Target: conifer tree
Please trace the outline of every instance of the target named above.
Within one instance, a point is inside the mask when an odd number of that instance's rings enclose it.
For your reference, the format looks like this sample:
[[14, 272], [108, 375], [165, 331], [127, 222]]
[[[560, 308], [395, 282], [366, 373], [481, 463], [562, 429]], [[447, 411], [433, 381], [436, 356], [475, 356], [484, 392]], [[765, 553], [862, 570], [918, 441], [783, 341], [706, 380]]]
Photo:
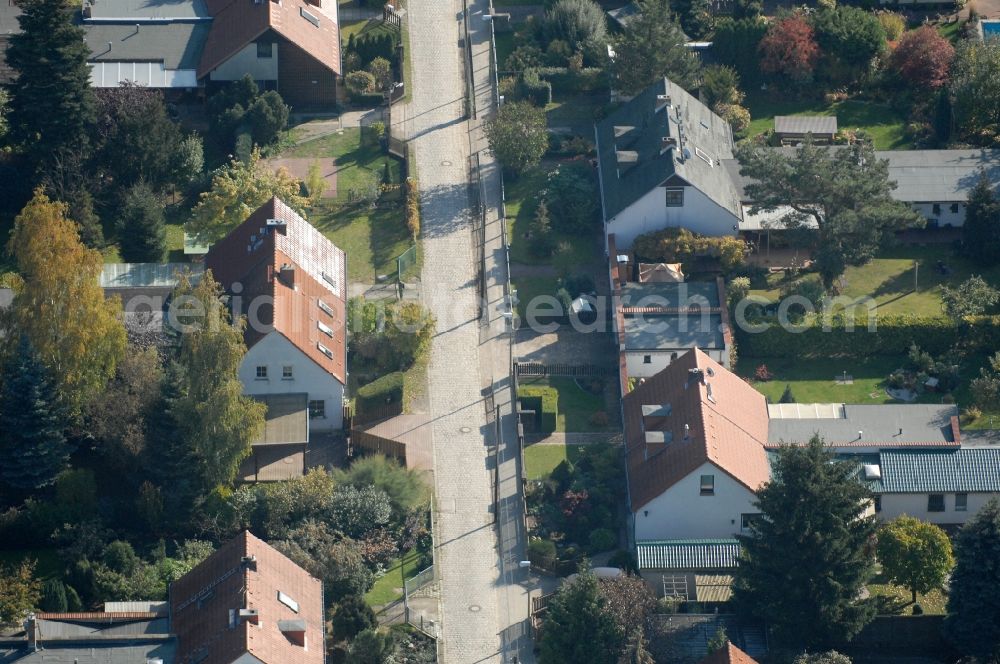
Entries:
[[992, 499], [961, 529], [955, 549], [956, 564], [951, 577], [944, 632], [961, 653], [975, 657], [979, 662], [994, 662], [1000, 660], [1000, 604], [997, 600], [997, 588], [1000, 583], [1000, 501]]

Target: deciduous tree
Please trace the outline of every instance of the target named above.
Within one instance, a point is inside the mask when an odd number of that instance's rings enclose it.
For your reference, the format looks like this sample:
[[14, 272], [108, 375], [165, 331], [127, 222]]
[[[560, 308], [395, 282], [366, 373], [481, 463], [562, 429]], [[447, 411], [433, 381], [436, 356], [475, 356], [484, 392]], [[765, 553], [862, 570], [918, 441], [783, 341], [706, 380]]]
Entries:
[[18, 343], [11, 347], [2, 368], [0, 387], [0, 479], [4, 485], [21, 490], [33, 490], [50, 485], [65, 466], [70, 452], [64, 433], [66, 423], [54, 381], [49, 371], [41, 362], [27, 337], [21, 336]]
[[681, 28], [675, 20], [668, 0], [637, 0], [638, 15], [631, 20], [626, 29], [613, 41], [615, 54], [613, 65], [615, 80], [614, 87], [627, 94], [636, 94], [663, 77], [669, 77], [671, 81], [689, 90], [696, 86], [701, 62], [684, 44], [687, 40]]
[[1000, 146], [1000, 78], [995, 73], [1000, 70], [1000, 40], [992, 39], [984, 42], [976, 40], [964, 40], [957, 49], [952, 67], [950, 87], [955, 126], [962, 138], [975, 145], [986, 146]]
[[41, 582], [35, 578], [36, 561], [32, 560], [26, 560], [17, 565], [0, 564], [0, 624], [9, 625], [16, 625], [38, 606], [41, 596]]
[[981, 172], [969, 195], [965, 211], [965, 221], [962, 228], [964, 253], [982, 265], [993, 265], [1000, 254], [1000, 203], [985, 172]]
[[994, 307], [1000, 300], [1000, 291], [992, 287], [980, 275], [974, 275], [955, 288], [941, 286], [941, 293], [942, 307], [946, 314], [955, 319], [960, 319], [965, 316], [979, 315], [985, 313]]
[[955, 55], [955, 49], [948, 40], [941, 36], [935, 28], [929, 25], [924, 25], [918, 29], [905, 33], [890, 57], [890, 66], [903, 80], [916, 90], [922, 91], [928, 89], [935, 90], [944, 86], [948, 82], [950, 67]]
[[90, 85], [89, 49], [84, 40], [84, 31], [74, 20], [79, 7], [61, 0], [24, 0], [17, 3], [22, 12], [19, 20], [21, 31], [12, 35], [6, 54], [7, 63], [15, 70], [15, 81], [11, 89], [10, 117], [13, 139], [24, 147], [30, 163], [38, 173], [51, 166], [54, 160], [72, 154], [87, 155], [89, 130], [94, 118], [94, 97]]
[[392, 634], [384, 632], [375, 628], [365, 630], [359, 633], [349, 647], [348, 656], [348, 661], [358, 664], [389, 664], [393, 659], [397, 646]]
[[79, 414], [81, 407], [99, 394], [112, 376], [125, 350], [125, 331], [120, 319], [121, 305], [117, 299], [106, 299], [97, 279], [104, 261], [99, 253], [82, 245], [74, 223], [68, 219], [66, 206], [51, 200], [39, 190], [16, 219], [9, 246], [24, 284], [16, 291], [10, 313], [10, 330], [16, 330], [30, 341], [40, 360], [51, 372], [57, 384], [59, 394], [74, 416]]
[[936, 525], [903, 515], [886, 524], [879, 529], [877, 552], [884, 571], [890, 580], [911, 590], [912, 602], [916, 603], [918, 593], [924, 594], [941, 587], [954, 563], [951, 543], [946, 533]]
[[520, 174], [539, 163], [548, 145], [548, 135], [544, 111], [525, 101], [507, 102], [500, 108], [495, 117], [487, 120], [485, 129], [490, 149], [502, 165], [514, 174]]
[[760, 64], [761, 71], [767, 74], [783, 77], [794, 83], [804, 83], [812, 80], [816, 64], [819, 58], [820, 52], [813, 29], [801, 14], [794, 14], [772, 24], [759, 42]]
[[263, 432], [265, 405], [244, 395], [238, 371], [246, 350], [243, 338], [243, 322], [231, 323], [229, 313], [220, 300], [221, 289], [208, 270], [194, 287], [184, 276], [172, 294], [178, 308], [181, 327], [178, 361], [184, 368], [182, 394], [176, 406], [178, 424], [183, 438], [192, 451], [194, 466], [191, 471], [201, 484], [203, 496], [217, 485], [228, 486], [234, 481], [240, 463], [250, 452], [251, 443]]
[[625, 640], [625, 634], [621, 632], [612, 615], [607, 610], [607, 601], [601, 593], [597, 577], [589, 570], [582, 570], [574, 580], [563, 584], [552, 599], [546, 614], [539, 641], [541, 664], [562, 664], [569, 661], [578, 664], [605, 664], [616, 661], [622, 650]]
[[274, 196], [301, 213], [307, 203], [300, 195], [300, 182], [283, 169], [276, 172], [261, 162], [260, 151], [255, 149], [246, 163], [236, 159], [213, 172], [211, 189], [201, 194], [200, 200], [192, 211], [192, 215], [186, 226], [187, 232], [195, 236], [199, 243], [210, 244], [220, 239], [242, 222], [261, 205]]
[[888, 161], [876, 157], [872, 145], [859, 141], [848, 147], [832, 150], [804, 143], [793, 155], [746, 145], [737, 149], [742, 175], [752, 181], [744, 187], [748, 198], [753, 201], [752, 212], [789, 210], [780, 215], [779, 223], [788, 229], [816, 226], [816, 257], [824, 287], [829, 290], [848, 264], [864, 264], [872, 258], [879, 247], [898, 229], [923, 226], [924, 219], [905, 204], [892, 198], [891, 193], [896, 185], [888, 177]]
[[1000, 526], [1000, 501], [994, 498], [978, 511], [962, 529], [957, 539], [955, 552], [956, 564], [951, 576], [946, 618], [944, 627], [946, 635], [961, 653], [975, 657], [982, 662], [996, 661], [1000, 656], [1000, 605], [997, 601], [997, 589], [1000, 585]]
[[858, 600], [860, 591], [872, 576], [874, 566], [873, 543], [876, 526], [874, 518], [863, 515], [872, 494], [856, 479], [853, 465], [835, 460], [817, 435], [805, 446], [782, 446], [772, 467], [772, 479], [757, 491], [756, 506], [761, 516], [751, 521], [750, 534], [738, 537], [742, 546], [739, 565], [734, 576], [733, 599], [740, 611], [768, 622], [778, 641], [791, 646], [813, 647], [850, 640], [874, 615], [874, 606]]

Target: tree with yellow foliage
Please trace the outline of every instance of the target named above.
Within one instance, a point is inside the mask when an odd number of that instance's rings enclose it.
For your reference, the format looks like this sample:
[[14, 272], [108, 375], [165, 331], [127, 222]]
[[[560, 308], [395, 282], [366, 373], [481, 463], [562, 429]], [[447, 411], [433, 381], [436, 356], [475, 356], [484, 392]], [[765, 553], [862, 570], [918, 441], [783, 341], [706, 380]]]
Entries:
[[[15, 331], [29, 340], [42, 364], [48, 368], [56, 382], [57, 392], [73, 416], [103, 390], [125, 352], [126, 334], [121, 318], [121, 305], [118, 299], [106, 300], [98, 279], [103, 263], [100, 253], [83, 245], [75, 223], [67, 217], [66, 204], [52, 201], [39, 189], [17, 217], [8, 248], [14, 259], [21, 279], [17, 280], [14, 299], [6, 321], [8, 331]], [[8, 341], [18, 335], [6, 334]], [[6, 352], [18, 352], [12, 346]]]
[[262, 163], [259, 148], [255, 148], [246, 162], [236, 159], [213, 172], [211, 189], [202, 194], [185, 229], [200, 244], [211, 244], [223, 237], [269, 199], [276, 196], [301, 214], [307, 202], [300, 194], [301, 182], [293, 177], [285, 169], [273, 170]]

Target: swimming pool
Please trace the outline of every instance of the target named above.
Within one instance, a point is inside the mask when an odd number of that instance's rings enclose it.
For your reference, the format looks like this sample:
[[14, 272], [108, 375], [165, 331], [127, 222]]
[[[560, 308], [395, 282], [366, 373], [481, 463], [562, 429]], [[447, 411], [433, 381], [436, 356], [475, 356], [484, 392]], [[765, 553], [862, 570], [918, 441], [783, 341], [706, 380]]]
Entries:
[[1000, 20], [986, 20], [981, 22], [981, 26], [984, 39], [989, 38], [996, 38], [1000, 37]]

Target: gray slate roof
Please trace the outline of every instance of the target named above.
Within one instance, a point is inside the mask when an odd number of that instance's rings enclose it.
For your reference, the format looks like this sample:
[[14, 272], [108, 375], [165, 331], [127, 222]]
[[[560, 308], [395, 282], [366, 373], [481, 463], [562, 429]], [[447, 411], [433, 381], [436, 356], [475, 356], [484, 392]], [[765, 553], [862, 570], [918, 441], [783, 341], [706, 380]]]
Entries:
[[881, 481], [872, 483], [872, 489], [877, 493], [909, 493], [1000, 492], [1000, 448], [962, 448], [953, 450], [901, 451], [884, 451], [880, 453]]
[[[719, 161], [732, 158], [733, 141], [729, 124], [674, 82], [665, 79], [646, 89], [596, 125], [603, 206], [606, 219], [613, 218], [654, 188], [666, 184], [690, 184], [739, 218], [740, 213], [739, 198], [733, 181]], [[677, 148], [661, 153], [661, 140], [665, 137], [683, 139], [685, 150]], [[618, 164], [617, 151], [636, 153], [634, 163]], [[671, 107], [657, 112], [657, 97], [664, 94], [670, 97]]]
[[91, 18], [104, 21], [116, 19], [123, 20], [134, 24], [137, 19], [207, 19], [211, 17], [205, 0], [84, 0], [85, 6], [89, 5]]
[[774, 121], [774, 132], [781, 134], [835, 134], [837, 130], [837, 116], [775, 116]]
[[636, 543], [639, 570], [717, 570], [732, 569], [736, 567], [740, 548], [739, 541], [732, 539], [702, 539], [698, 540], [641, 540]]
[[[137, 28], [136, 24], [110, 23], [85, 23], [85, 39], [91, 51], [91, 61], [162, 61], [166, 69], [196, 69], [211, 26], [208, 22], [171, 22], [167, 23], [144, 23]], [[108, 42], [112, 45], [109, 51]]]
[[[953, 442], [950, 418], [958, 415], [957, 405], [911, 404], [856, 405], [848, 404], [844, 406], [845, 418], [769, 418], [768, 438], [770, 443], [806, 443], [816, 432], [829, 444], [857, 444], [870, 443], [874, 446], [881, 444], [926, 443], [938, 443], [945, 444]], [[862, 431], [862, 438], [858, 440], [858, 431]]]
[[[888, 160], [889, 178], [898, 185], [891, 195], [896, 200], [908, 203], [965, 202], [970, 191], [977, 181], [981, 170], [985, 172], [994, 187], [1000, 186], [1000, 149], [969, 149], [965, 150], [911, 150], [875, 151], [878, 158]], [[732, 159], [723, 163], [724, 168], [734, 183], [740, 199], [745, 201], [744, 186], [748, 180], [739, 174], [739, 161]], [[793, 155], [796, 147], [770, 148], [782, 151], [787, 155]], [[836, 145], [825, 149], [839, 149]]]

